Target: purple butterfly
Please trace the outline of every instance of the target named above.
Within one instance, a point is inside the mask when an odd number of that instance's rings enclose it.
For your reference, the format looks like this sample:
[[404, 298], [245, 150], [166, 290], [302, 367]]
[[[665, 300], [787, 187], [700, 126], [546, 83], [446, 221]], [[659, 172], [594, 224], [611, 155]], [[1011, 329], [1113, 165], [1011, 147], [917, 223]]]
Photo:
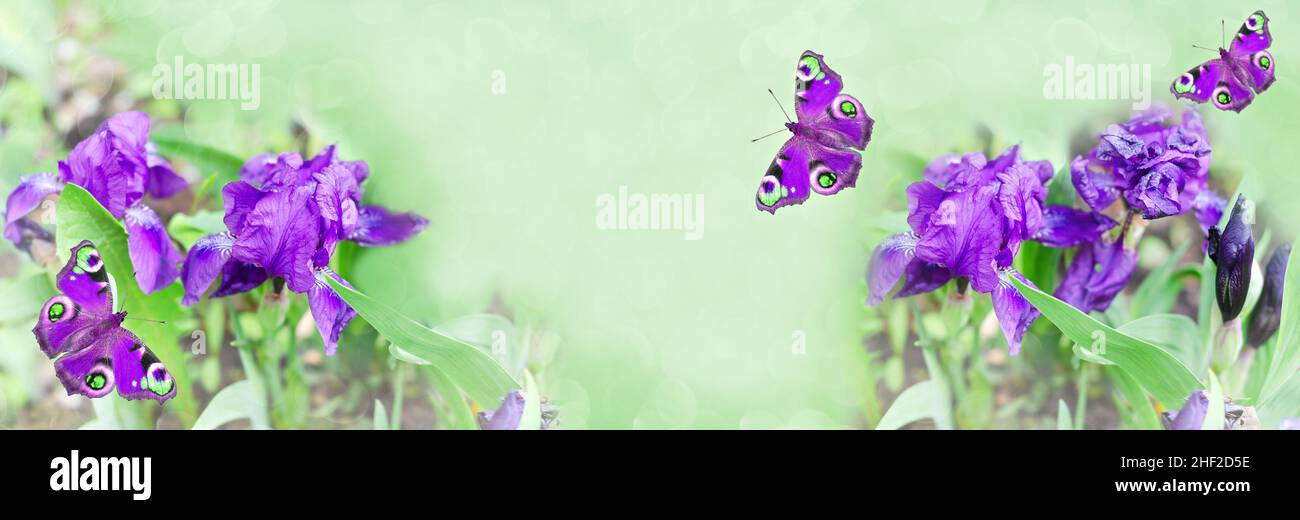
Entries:
[[174, 380], [157, 357], [131, 332], [121, 327], [126, 312], [114, 312], [108, 272], [98, 251], [90, 241], [83, 241], [71, 250], [72, 255], [56, 279], [61, 294], [52, 297], [44, 304], [33, 332], [42, 351], [54, 361], [56, 373], [69, 395], [82, 394], [92, 398], [104, 397], [116, 387], [121, 396], [130, 400], [149, 398], [164, 402], [175, 395]]
[[1229, 50], [1218, 48], [1219, 58], [1210, 60], [1180, 76], [1171, 86], [1171, 92], [1178, 98], [1192, 99], [1198, 103], [1212, 102], [1217, 109], [1239, 112], [1251, 103], [1255, 95], [1251, 89], [1258, 93], [1264, 92], [1275, 80], [1275, 63], [1270, 53], [1266, 50], [1272, 43], [1268, 27], [1268, 18], [1261, 9], [1250, 15], [1234, 37]]
[[832, 195], [847, 187], [854, 187], [861, 165], [861, 155], [849, 148], [863, 150], [869, 142], [874, 121], [868, 116], [858, 100], [847, 94], [841, 94], [843, 83], [841, 77], [826, 64], [822, 55], [809, 51], [804, 52], [797, 64], [795, 90], [797, 121], [786, 122], [786, 128], [794, 134], [782, 147], [761, 181], [756, 196], [757, 209], [773, 213], [782, 206], [801, 204], [814, 192], [824, 195]]

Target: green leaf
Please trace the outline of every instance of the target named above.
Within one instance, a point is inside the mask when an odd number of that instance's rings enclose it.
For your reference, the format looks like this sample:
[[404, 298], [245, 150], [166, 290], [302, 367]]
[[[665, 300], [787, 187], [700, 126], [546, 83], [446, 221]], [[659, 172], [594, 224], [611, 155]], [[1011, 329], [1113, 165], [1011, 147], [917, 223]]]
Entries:
[[270, 421], [262, 393], [251, 380], [240, 380], [223, 388], [213, 397], [194, 424], [193, 430], [211, 430], [230, 422], [241, 419], [248, 419], [253, 429], [268, 429]]
[[239, 173], [244, 163], [243, 159], [230, 153], [213, 148], [168, 136], [166, 130], [151, 133], [150, 140], [156, 145], [158, 155], [171, 159], [180, 159], [196, 167], [204, 177], [216, 175], [216, 179], [212, 183], [220, 186], [239, 180]]
[[541, 409], [541, 401], [542, 397], [531, 373], [525, 372], [524, 376], [526, 386], [525, 403], [520, 422], [517, 429], [520, 430], [537, 430], [541, 429], [542, 416]]
[[1126, 423], [1137, 428], [1148, 429], [1160, 429], [1162, 425], [1155, 409], [1150, 402], [1146, 394], [1135, 380], [1122, 370], [1116, 367], [1106, 367], [1102, 369], [1111, 377], [1128, 407]]
[[1201, 427], [1202, 430], [1223, 430], [1225, 423], [1225, 405], [1223, 397], [1223, 392], [1217, 377], [1212, 371], [1208, 375], [1209, 384], [1208, 393], [1209, 404], [1205, 418]]
[[189, 250], [197, 240], [206, 236], [222, 232], [227, 230], [223, 218], [225, 213], [214, 211], [201, 211], [191, 215], [182, 213], [174, 214], [168, 224], [167, 229], [170, 236], [182, 245], [183, 250]]
[[382, 402], [375, 398], [374, 403], [373, 430], [389, 430], [389, 422], [387, 413], [385, 407]]
[[409, 354], [438, 368], [471, 398], [482, 405], [492, 406], [499, 402], [506, 393], [522, 387], [508, 372], [489, 355], [473, 345], [426, 327], [407, 317], [385, 304], [344, 286], [332, 278], [326, 277], [332, 288], [363, 318], [388, 340]]
[[446, 407], [446, 413], [440, 418], [445, 418], [448, 429], [472, 430], [477, 428], [477, 421], [472, 411], [460, 391], [443, 372], [430, 365], [422, 367], [428, 376], [434, 389]]
[[1174, 314], [1157, 314], [1136, 319], [1119, 327], [1119, 331], [1162, 347], [1176, 357], [1195, 374], [1205, 374], [1209, 367], [1204, 363], [1208, 359], [1203, 352], [1205, 345], [1200, 339], [1200, 333], [1197, 324], [1186, 316]]
[[941, 396], [941, 388], [932, 380], [927, 380], [916, 384], [904, 390], [894, 401], [877, 426], [876, 430], [895, 430], [915, 421], [926, 418], [939, 419], [939, 415], [943, 413], [937, 405], [945, 396]]
[[1180, 361], [1167, 351], [1146, 341], [1130, 336], [1103, 324], [1067, 304], [1035, 288], [1030, 287], [1013, 277], [1009, 278], [1021, 294], [1075, 343], [1092, 346], [1096, 343], [1100, 348], [1093, 349], [1093, 353], [1113, 363], [1120, 369], [1131, 376], [1145, 389], [1163, 403], [1181, 403], [1184, 398], [1193, 391], [1204, 388], [1204, 384]]
[[127, 247], [127, 237], [124, 227], [84, 189], [74, 184], [68, 184], [59, 198], [57, 209], [57, 247], [61, 255], [68, 255], [72, 248], [83, 240], [91, 240], [98, 249], [116, 289], [117, 306], [133, 317], [166, 322], [156, 323], [127, 320], [122, 326], [134, 332], [164, 364], [175, 379], [177, 386], [176, 396], [166, 405], [177, 414], [185, 426], [192, 425], [197, 418], [197, 408], [187, 367], [187, 358], [179, 343], [181, 336], [188, 337], [190, 331], [180, 331], [173, 322], [190, 314], [180, 303], [184, 290], [178, 282], [147, 296], [137, 286]]
[[1060, 430], [1073, 430], [1071, 415], [1067, 405], [1063, 399], [1058, 399], [1058, 406], [1057, 429]]
[[1294, 269], [1290, 267], [1298, 264], [1291, 262], [1300, 262], [1300, 247], [1294, 247], [1289, 256], [1283, 289], [1283, 297], [1279, 328], [1273, 347], [1272, 361], [1261, 390], [1261, 402], [1267, 401], [1277, 393], [1283, 384], [1295, 374], [1300, 367], [1300, 269]]
[[1189, 244], [1185, 242], [1173, 251], [1165, 262], [1149, 273], [1134, 292], [1130, 305], [1131, 319], [1170, 312], [1183, 288], [1181, 278], [1187, 271], [1178, 271], [1178, 263], [1184, 254]]

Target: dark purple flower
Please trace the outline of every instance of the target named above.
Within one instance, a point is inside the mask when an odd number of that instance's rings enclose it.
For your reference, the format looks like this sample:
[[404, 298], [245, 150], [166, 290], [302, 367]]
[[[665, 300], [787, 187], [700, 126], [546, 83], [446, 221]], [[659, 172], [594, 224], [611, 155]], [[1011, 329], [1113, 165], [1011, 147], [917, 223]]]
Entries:
[[179, 253], [157, 215], [140, 202], [146, 194], [158, 198], [166, 198], [186, 188], [186, 181], [175, 173], [168, 162], [157, 155], [148, 140], [150, 125], [148, 116], [140, 112], [125, 112], [110, 117], [91, 135], [76, 145], [65, 160], [58, 163], [59, 175], [41, 174], [27, 178], [10, 196], [6, 213], [5, 238], [20, 245], [31, 236], [45, 237], [50, 234], [26, 218], [46, 196], [61, 192], [65, 183], [75, 184], [86, 190], [115, 218], [123, 219], [128, 235], [128, 246], [138, 285], [147, 294], [169, 286], [178, 276]]
[[180, 252], [168, 236], [160, 219], [152, 209], [141, 204], [137, 204], [128, 208], [125, 213], [124, 223], [128, 238], [128, 250], [138, 285], [146, 295], [170, 285], [180, 274], [178, 267], [182, 259]]
[[15, 244], [22, 242], [26, 229], [34, 226], [26, 225], [28, 215], [39, 208], [42, 202], [49, 196], [60, 193], [63, 189], [63, 185], [56, 176], [50, 173], [40, 173], [23, 178], [18, 186], [7, 198], [5, 216], [4, 238]]
[[1210, 227], [1207, 242], [1207, 255], [1216, 265], [1216, 280], [1215, 289], [1216, 297], [1223, 321], [1227, 323], [1237, 318], [1243, 308], [1249, 287], [1253, 263], [1254, 241], [1250, 224], [1246, 220], [1246, 197], [1240, 194], [1235, 204], [1228, 222], [1221, 233], [1217, 227]]
[[1059, 284], [1055, 294], [1057, 298], [1070, 304], [1085, 313], [1105, 311], [1118, 293], [1124, 288], [1135, 270], [1137, 263], [1137, 253], [1133, 249], [1126, 248], [1122, 235], [1114, 240], [1102, 239], [1080, 246], [1073, 260]]
[[1063, 243], [1096, 238], [1104, 230], [1095, 218], [1085, 213], [1044, 205], [1048, 193], [1044, 183], [1052, 177], [1052, 166], [1045, 161], [1023, 161], [1015, 145], [990, 162], [981, 153], [941, 156], [925, 167], [924, 180], [907, 187], [910, 232], [888, 237], [875, 250], [867, 274], [871, 306], [880, 303], [905, 274], [906, 280], [896, 296], [901, 297], [933, 290], [953, 279], [964, 280], [977, 292], [992, 294], [995, 309], [1012, 353], [1017, 353], [1025, 330], [1039, 314], [1008, 281], [1011, 276], [1029, 283], [1010, 267], [1022, 241], [1045, 236]]
[[311, 311], [325, 345], [325, 351], [327, 355], [333, 355], [337, 348], [337, 343], [342, 331], [346, 326], [357, 314], [329, 285], [326, 278], [331, 278], [345, 287], [352, 288], [350, 284], [328, 268], [323, 268], [316, 271], [313, 285], [307, 292]]
[[1045, 245], [1056, 248], [1068, 248], [1095, 242], [1105, 233], [1117, 225], [1115, 221], [1108, 217], [1099, 213], [1062, 206], [1046, 206], [1043, 213], [1043, 227], [1031, 238]]
[[518, 390], [512, 390], [504, 396], [500, 405], [497, 409], [490, 411], [479, 412], [478, 420], [482, 430], [517, 430], [525, 407], [525, 396]]
[[1186, 399], [1182, 408], [1178, 410], [1165, 411], [1162, 418], [1166, 429], [1171, 430], [1201, 430], [1209, 408], [1209, 399], [1207, 393], [1201, 389], [1189, 395]]
[[1251, 313], [1247, 333], [1248, 343], [1257, 347], [1261, 346], [1275, 334], [1280, 324], [1280, 317], [1286, 270], [1292, 246], [1288, 244], [1276, 248], [1265, 269], [1263, 288], [1259, 298]]
[[306, 162], [296, 153], [257, 155], [246, 162], [240, 173], [241, 180], [227, 184], [222, 191], [227, 232], [198, 240], [185, 260], [183, 280], [187, 291], [183, 304], [193, 305], [221, 274], [221, 284], [211, 297], [219, 297], [249, 291], [269, 279], [282, 279], [291, 292], [305, 293], [328, 355], [334, 353], [341, 331], [356, 314], [326, 282], [329, 277], [350, 288], [350, 284], [327, 267], [338, 243], [350, 239], [364, 246], [392, 245], [408, 239], [427, 225], [427, 221], [415, 214], [396, 214], [377, 206], [361, 206], [362, 183], [370, 174], [365, 161], [339, 161], [335, 147], [330, 145]]
[[1076, 157], [1071, 163], [1071, 172], [1077, 193], [1094, 211], [1101, 212], [1121, 198], [1147, 220], [1181, 214], [1193, 208], [1204, 223], [1214, 212], [1217, 195], [1200, 196], [1208, 190], [1208, 172], [1211, 161], [1211, 150], [1203, 123], [1195, 110], [1186, 110], [1177, 122], [1167, 107], [1157, 105], [1122, 124], [1109, 126], [1099, 137], [1098, 144], [1085, 156]]

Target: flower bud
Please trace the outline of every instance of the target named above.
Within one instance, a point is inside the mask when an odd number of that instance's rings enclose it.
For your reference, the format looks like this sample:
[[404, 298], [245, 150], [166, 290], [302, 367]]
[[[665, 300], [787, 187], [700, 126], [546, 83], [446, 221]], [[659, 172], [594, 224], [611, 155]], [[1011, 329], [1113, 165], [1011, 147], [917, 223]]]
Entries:
[[1287, 263], [1291, 252], [1291, 245], [1283, 245], [1275, 250], [1265, 269], [1263, 290], [1250, 316], [1247, 331], [1248, 344], [1257, 347], [1261, 346], [1275, 334], [1279, 327], [1281, 308]]
[[1207, 254], [1216, 266], [1215, 296], [1224, 322], [1229, 322], [1237, 318], [1243, 308], [1249, 289], [1254, 250], [1254, 241], [1247, 213], [1247, 200], [1243, 194], [1237, 200], [1225, 229], [1221, 232], [1215, 227], [1210, 228], [1207, 240]]

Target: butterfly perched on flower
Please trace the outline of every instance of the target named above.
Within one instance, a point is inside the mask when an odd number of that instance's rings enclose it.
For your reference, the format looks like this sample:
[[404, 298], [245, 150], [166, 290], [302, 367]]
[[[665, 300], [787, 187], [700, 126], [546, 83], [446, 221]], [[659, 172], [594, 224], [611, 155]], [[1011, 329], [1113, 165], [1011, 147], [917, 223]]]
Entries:
[[1171, 92], [1178, 98], [1190, 99], [1198, 103], [1210, 102], [1218, 109], [1239, 112], [1253, 101], [1255, 94], [1264, 92], [1275, 80], [1275, 61], [1267, 49], [1271, 44], [1271, 36], [1268, 27], [1268, 17], [1260, 9], [1249, 16], [1234, 36], [1229, 49], [1219, 48], [1220, 57], [1208, 61], [1177, 78], [1171, 86]]
[[874, 122], [867, 114], [859, 101], [849, 94], [841, 94], [844, 85], [840, 76], [827, 65], [822, 55], [808, 49], [799, 59], [795, 73], [795, 102], [797, 121], [786, 122], [786, 128], [794, 134], [781, 148], [762, 179], [756, 195], [756, 207], [773, 214], [780, 207], [804, 203], [812, 191], [824, 195], [832, 195], [847, 187], [854, 187], [861, 165], [860, 150], [864, 150], [870, 139]]
[[90, 241], [83, 241], [71, 250], [71, 256], [57, 277], [57, 286], [61, 294], [51, 297], [42, 308], [33, 332], [42, 351], [54, 361], [56, 373], [69, 395], [80, 394], [93, 398], [103, 397], [116, 388], [120, 395], [128, 400], [155, 399], [161, 404], [176, 394], [174, 379], [156, 356], [133, 334], [121, 326], [126, 312], [113, 312], [112, 286], [107, 269], [98, 251]]

